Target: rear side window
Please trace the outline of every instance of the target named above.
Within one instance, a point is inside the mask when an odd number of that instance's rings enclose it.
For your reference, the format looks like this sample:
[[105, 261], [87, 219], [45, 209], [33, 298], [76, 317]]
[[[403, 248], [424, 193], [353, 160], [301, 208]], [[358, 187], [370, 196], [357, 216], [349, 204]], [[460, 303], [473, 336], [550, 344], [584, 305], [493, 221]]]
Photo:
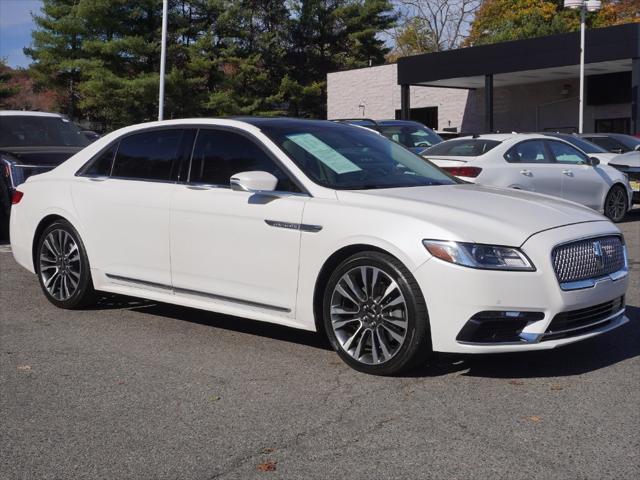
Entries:
[[551, 163], [552, 161], [549, 157], [545, 148], [544, 142], [541, 140], [528, 140], [517, 144], [507, 151], [504, 156], [508, 163]]
[[190, 182], [214, 185], [228, 186], [232, 176], [238, 173], [248, 171], [265, 171], [274, 175], [279, 181], [276, 189], [280, 191], [300, 192], [299, 188], [295, 184], [270, 156], [251, 140], [240, 134], [224, 130], [214, 130], [202, 129], [198, 133], [192, 159], [190, 175]]
[[444, 156], [448, 155], [453, 156], [479, 156], [486, 153], [501, 143], [500, 141], [479, 138], [475, 139], [471, 138], [459, 139], [446, 141], [430, 147], [421, 153], [421, 155], [426, 156], [432, 155], [436, 156]]
[[183, 130], [178, 129], [152, 131], [130, 135], [121, 140], [115, 159], [112, 172], [112, 177], [146, 180], [167, 181], [171, 179], [173, 168], [177, 166]]
[[117, 150], [118, 143], [115, 143], [97, 157], [92, 162], [82, 173], [83, 175], [90, 176], [110, 176], [114, 157]]

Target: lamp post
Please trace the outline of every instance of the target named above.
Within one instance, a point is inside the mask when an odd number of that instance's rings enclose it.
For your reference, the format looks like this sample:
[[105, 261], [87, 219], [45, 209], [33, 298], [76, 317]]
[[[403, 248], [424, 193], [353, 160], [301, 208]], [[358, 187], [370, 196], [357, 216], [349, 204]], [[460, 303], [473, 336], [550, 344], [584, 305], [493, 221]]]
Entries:
[[601, 6], [601, 0], [564, 0], [564, 7], [576, 10], [580, 9], [581, 20], [580, 41], [580, 82], [579, 105], [579, 118], [578, 133], [583, 134], [584, 103], [584, 84], [585, 42], [585, 19], [587, 11], [592, 12], [600, 10]]
[[164, 101], [165, 81], [166, 48], [167, 40], [167, 28], [168, 6], [168, 0], [163, 0], [163, 8], [161, 44], [160, 76], [159, 93], [159, 101], [158, 120], [163, 120]]

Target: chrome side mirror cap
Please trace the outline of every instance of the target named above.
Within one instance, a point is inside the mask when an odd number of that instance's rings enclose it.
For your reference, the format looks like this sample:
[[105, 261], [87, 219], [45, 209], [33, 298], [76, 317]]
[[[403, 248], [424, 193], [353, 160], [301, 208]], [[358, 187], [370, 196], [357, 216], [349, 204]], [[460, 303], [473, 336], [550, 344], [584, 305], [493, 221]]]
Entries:
[[245, 172], [241, 172], [234, 175], [230, 178], [230, 186], [232, 190], [256, 193], [265, 192], [271, 192], [275, 190], [278, 182], [278, 179], [270, 173], [263, 171], [249, 171]]

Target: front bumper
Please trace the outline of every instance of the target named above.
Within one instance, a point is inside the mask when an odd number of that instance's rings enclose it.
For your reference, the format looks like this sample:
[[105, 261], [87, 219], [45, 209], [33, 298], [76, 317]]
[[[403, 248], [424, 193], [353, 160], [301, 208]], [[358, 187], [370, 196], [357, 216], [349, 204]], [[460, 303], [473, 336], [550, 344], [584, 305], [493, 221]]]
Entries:
[[[623, 307], [615, 308], [595, 324], [589, 324], [587, 329], [577, 329], [564, 335], [550, 335], [550, 324], [557, 315], [589, 308], [618, 300], [625, 295], [628, 284], [628, 275], [618, 279], [606, 279], [589, 288], [567, 291], [561, 289], [556, 278], [551, 259], [551, 251], [555, 245], [578, 239], [619, 233], [615, 226], [607, 222], [593, 222], [557, 228], [539, 233], [528, 239], [521, 247], [537, 268], [535, 272], [505, 272], [473, 269], [455, 265], [432, 258], [417, 269], [414, 274], [422, 290], [427, 304], [434, 350], [444, 352], [471, 353], [491, 353], [549, 349], [582, 340], [616, 328], [627, 322]], [[477, 343], [466, 341], [461, 332], [470, 319], [481, 312], [524, 312], [530, 314], [533, 320], [526, 323], [516, 340]]]

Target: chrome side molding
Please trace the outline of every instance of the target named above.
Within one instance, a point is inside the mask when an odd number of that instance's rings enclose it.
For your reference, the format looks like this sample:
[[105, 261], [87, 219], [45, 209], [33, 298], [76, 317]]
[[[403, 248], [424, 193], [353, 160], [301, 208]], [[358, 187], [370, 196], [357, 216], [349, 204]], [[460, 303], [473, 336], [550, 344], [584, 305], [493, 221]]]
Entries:
[[247, 300], [216, 294], [178, 287], [142, 280], [106, 273], [106, 275], [109, 279], [132, 284], [139, 286], [143, 286], [155, 288], [172, 292], [178, 294], [199, 296], [213, 300], [223, 301], [248, 306], [266, 309], [286, 313], [290, 313], [291, 309], [253, 301]]
[[316, 233], [322, 230], [323, 227], [319, 225], [303, 224], [286, 222], [282, 221], [265, 219], [265, 223], [270, 226], [278, 228], [282, 228], [307, 232]]

